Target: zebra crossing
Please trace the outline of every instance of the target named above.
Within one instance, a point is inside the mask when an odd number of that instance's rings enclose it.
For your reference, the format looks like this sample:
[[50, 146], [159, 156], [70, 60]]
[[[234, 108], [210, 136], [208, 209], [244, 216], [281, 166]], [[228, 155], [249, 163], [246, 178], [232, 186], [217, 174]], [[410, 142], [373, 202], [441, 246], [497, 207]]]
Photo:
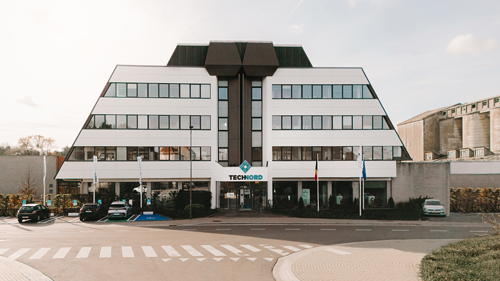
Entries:
[[261, 259], [271, 261], [276, 257], [272, 256], [276, 254], [283, 256], [306, 249], [314, 248], [309, 245], [286, 245], [274, 246], [265, 244], [255, 245], [225, 245], [179, 245], [175, 247], [171, 245], [154, 246], [125, 246], [79, 247], [43, 248], [38, 249], [24, 248], [18, 249], [0, 248], [0, 255], [6, 257], [11, 260], [24, 259], [34, 260], [47, 259], [59, 260], [64, 259], [86, 259], [93, 253], [102, 259], [111, 258], [133, 258], [137, 257], [156, 258], [160, 258], [165, 262], [177, 259], [183, 262], [187, 261], [191, 259], [201, 261], [209, 259], [219, 262], [224, 259], [228, 259], [234, 261], [244, 260], [255, 261]]

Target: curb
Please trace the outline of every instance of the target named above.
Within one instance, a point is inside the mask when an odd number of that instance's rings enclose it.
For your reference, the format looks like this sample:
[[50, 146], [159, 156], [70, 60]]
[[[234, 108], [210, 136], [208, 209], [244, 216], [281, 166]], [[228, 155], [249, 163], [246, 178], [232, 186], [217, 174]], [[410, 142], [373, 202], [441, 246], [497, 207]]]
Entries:
[[4, 280], [4, 277], [8, 277], [5, 280], [26, 280], [46, 281], [50, 281], [54, 280], [50, 278], [34, 268], [27, 265], [23, 263], [0, 256], [0, 279]]

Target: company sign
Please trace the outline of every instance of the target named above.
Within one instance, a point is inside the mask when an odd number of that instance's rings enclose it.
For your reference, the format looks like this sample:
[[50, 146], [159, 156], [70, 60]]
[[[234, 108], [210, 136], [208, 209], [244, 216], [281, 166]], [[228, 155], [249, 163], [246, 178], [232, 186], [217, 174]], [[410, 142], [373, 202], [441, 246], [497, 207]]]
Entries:
[[[229, 180], [236, 181], [248, 180], [251, 181], [258, 181], [263, 179], [263, 175], [257, 175], [259, 174], [255, 175], [227, 175], [229, 176]], [[245, 160], [239, 167], [245, 174], [251, 169], [251, 165]]]

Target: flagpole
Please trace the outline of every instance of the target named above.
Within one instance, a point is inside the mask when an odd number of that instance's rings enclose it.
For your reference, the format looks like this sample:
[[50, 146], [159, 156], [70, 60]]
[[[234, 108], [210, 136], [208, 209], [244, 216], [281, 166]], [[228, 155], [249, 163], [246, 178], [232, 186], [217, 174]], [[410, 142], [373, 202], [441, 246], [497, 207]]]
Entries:
[[[317, 182], [317, 201], [316, 199], [317, 203], [316, 201], [317, 205], [317, 212], [319, 212], [319, 177], [318, 175], [316, 180]], [[319, 160], [318, 155], [319, 155], [317, 152], [316, 162], [316, 166], [318, 166], [318, 158]], [[316, 172], [317, 174], [317, 171]]]
[[46, 206], [46, 155], [44, 155], [43, 161], [44, 159], [43, 176], [43, 205]]

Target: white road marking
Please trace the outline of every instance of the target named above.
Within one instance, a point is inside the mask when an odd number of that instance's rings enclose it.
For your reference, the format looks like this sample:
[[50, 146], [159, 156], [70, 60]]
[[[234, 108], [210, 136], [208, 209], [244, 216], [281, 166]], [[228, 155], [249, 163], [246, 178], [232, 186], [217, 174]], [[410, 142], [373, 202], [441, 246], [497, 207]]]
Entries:
[[267, 229], [264, 228], [254, 228], [250, 230], [257, 231], [262, 231]]
[[447, 232], [447, 230], [429, 230], [432, 232]]
[[76, 257], [77, 258], [86, 258], [88, 257], [91, 250], [91, 247], [82, 247]]
[[122, 256], [125, 258], [133, 258], [134, 256], [134, 254], [131, 246], [124, 246], [120, 247], [122, 248]]
[[261, 251], [261, 250], [257, 248], [250, 245], [239, 245], [253, 252], [257, 252]]
[[67, 222], [72, 223], [79, 222], [80, 219], [78, 218], [74, 218], [76, 219], [73, 219]]
[[331, 252], [334, 253], [342, 255], [346, 255], [351, 254], [351, 253], [344, 251], [333, 248], [327, 248], [326, 250]]
[[201, 262], [202, 261], [206, 259], [207, 258], [197, 258], [197, 260]]
[[265, 260], [272, 261], [274, 259], [272, 258], [264, 258]]
[[103, 258], [111, 258], [111, 247], [101, 247], [100, 256], [98, 257]]
[[269, 250], [279, 254], [283, 256], [285, 256], [289, 254], [288, 252], [284, 252], [284, 251], [280, 249], [276, 249], [272, 246], [264, 246], [264, 248], [269, 249]]
[[12, 254], [8, 257], [8, 259], [13, 260], [17, 259], [18, 258], [24, 254], [24, 253], [28, 252], [31, 248], [21, 248], [21, 249]]
[[201, 247], [202, 247], [211, 253], [215, 256], [226, 256], [225, 254], [215, 248], [210, 245], [201, 245]]
[[53, 259], [63, 259], [67, 254], [71, 248], [72, 247], [62, 247], [53, 257]]
[[43, 248], [39, 249], [36, 253], [32, 255], [29, 259], [39, 259], [43, 257], [51, 248]]
[[307, 245], [298, 245], [301, 247], [308, 249], [313, 248], [313, 246]]
[[407, 232], [410, 230], [404, 229], [394, 229], [391, 231], [396, 232]]
[[189, 258], [181, 258], [179, 259], [183, 262], [189, 260]]
[[172, 260], [170, 259], [172, 258], [169, 258], [165, 259], [161, 259], [165, 262]]
[[285, 248], [296, 252], [301, 250], [301, 249], [291, 246], [281, 246]]
[[219, 261], [223, 259], [224, 258], [213, 258], [214, 260]]
[[248, 254], [245, 254], [240, 250], [230, 245], [221, 245], [221, 246], [230, 251], [239, 256], [248, 256]]
[[257, 259], [255, 258], [246, 258], [251, 261], [255, 261]]
[[372, 231], [372, 229], [356, 229], [356, 231]]
[[477, 232], [482, 233], [486, 233], [489, 231], [469, 231], [472, 232]]
[[10, 249], [8, 248], [6, 249], [0, 249], [0, 255], [4, 253]]
[[287, 231], [297, 231], [301, 229], [299, 229], [284, 229]]
[[238, 261], [240, 259], [238, 258], [229, 258], [234, 261]]
[[151, 246], [142, 246], [143, 251], [146, 257], [158, 257], [154, 250]]
[[203, 254], [202, 254], [195, 249], [190, 245], [181, 245], [181, 247], [185, 249], [191, 256], [203, 256]]
[[215, 229], [218, 231], [231, 231], [231, 229]]
[[337, 229], [319, 229], [322, 231], [334, 231]]
[[180, 257], [181, 255], [171, 246], [162, 246], [162, 247], [165, 251], [170, 257]]

